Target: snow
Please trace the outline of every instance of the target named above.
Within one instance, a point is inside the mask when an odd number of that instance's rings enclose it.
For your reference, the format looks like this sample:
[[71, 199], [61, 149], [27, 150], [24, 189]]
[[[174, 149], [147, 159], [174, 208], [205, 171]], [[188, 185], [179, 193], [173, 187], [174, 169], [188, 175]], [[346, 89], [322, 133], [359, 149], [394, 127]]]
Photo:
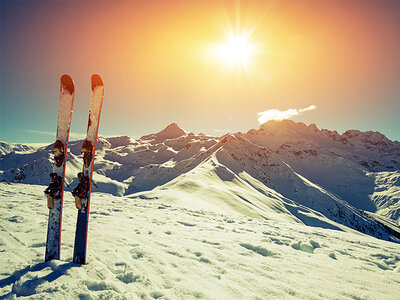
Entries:
[[367, 174], [369, 176], [374, 179], [375, 188], [373, 192], [370, 197], [373, 202], [377, 204], [375, 205], [382, 208], [376, 213], [380, 216], [383, 217], [387, 220], [393, 220], [394, 224], [400, 227], [400, 171], [377, 172], [375, 173], [371, 172]]
[[21, 152], [25, 153], [36, 150], [35, 149], [35, 145], [27, 144], [22, 144], [14, 143], [16, 144], [11, 144], [1, 141], [0, 142], [0, 157], [12, 152]]
[[[87, 265], [81, 266], [72, 264], [73, 246], [76, 216], [73, 199], [70, 193], [65, 193], [62, 238], [61, 261], [44, 262], [46, 230], [48, 212], [43, 194], [44, 186], [15, 183], [0, 183], [0, 297], [12, 299], [21, 296], [36, 298], [69, 299], [241, 299], [398, 299], [398, 289], [400, 282], [400, 245], [355, 232], [306, 226], [291, 219], [269, 220], [252, 217], [234, 210], [218, 211], [193, 206], [195, 201], [169, 202], [160, 188], [152, 191], [152, 198], [144, 197], [144, 193], [125, 197], [114, 196], [104, 193], [93, 193], [92, 198], [89, 228]], [[209, 160], [202, 168], [191, 172], [216, 172]], [[167, 191], [171, 198], [181, 199], [181, 190], [171, 188]], [[231, 181], [222, 181], [233, 189], [234, 185], [242, 185], [236, 177]], [[220, 176], [226, 179], [233, 176], [225, 171], [218, 171]], [[251, 180], [246, 174], [241, 180]], [[212, 179], [204, 185], [212, 184]]]
[[361, 132], [357, 130], [349, 130], [341, 135], [336, 132], [324, 129], [320, 130], [313, 124], [308, 126], [303, 123], [297, 123], [290, 120], [282, 121], [270, 121], [262, 125], [256, 130], [251, 130], [244, 135], [251, 142], [269, 149], [273, 151], [296, 172], [314, 183], [319, 185], [360, 209], [368, 211], [393, 220], [397, 223], [400, 221], [397, 214], [398, 206], [392, 204], [398, 203], [398, 196], [396, 192], [400, 183], [388, 180], [383, 192], [386, 201], [377, 201], [375, 193], [379, 184], [375, 177], [390, 176], [399, 172], [400, 168], [400, 141], [391, 141], [379, 132]]
[[175, 123], [171, 123], [173, 124], [168, 125], [165, 129], [155, 134], [153, 134], [141, 137], [141, 140], [151, 141], [156, 142], [161, 142], [167, 139], [172, 139], [180, 137], [186, 134], [186, 132]]
[[[379, 133], [353, 130], [342, 134], [324, 129], [320, 130], [314, 124], [308, 125], [284, 120], [267, 122], [258, 129], [243, 133], [227, 134], [221, 137], [215, 137], [187, 132], [174, 123], [157, 133], [144, 136], [136, 140], [125, 137], [98, 138], [93, 176], [97, 187], [93, 187], [94, 191], [105, 192], [120, 196], [152, 198], [154, 193], [162, 194], [163, 199], [171, 203], [180, 204], [197, 209], [206, 208], [223, 213], [242, 214], [260, 219], [283, 220], [321, 227], [348, 231], [348, 227], [388, 240], [394, 240], [396, 234], [381, 228], [377, 221], [399, 232], [400, 212], [399, 201], [400, 143], [389, 140]], [[47, 185], [52, 164], [51, 145], [33, 149], [22, 145], [14, 149], [8, 143], [3, 143], [0, 148], [5, 153], [0, 162], [0, 181]], [[70, 141], [68, 159], [66, 171], [67, 192], [77, 185], [76, 175], [82, 168], [81, 141]]]

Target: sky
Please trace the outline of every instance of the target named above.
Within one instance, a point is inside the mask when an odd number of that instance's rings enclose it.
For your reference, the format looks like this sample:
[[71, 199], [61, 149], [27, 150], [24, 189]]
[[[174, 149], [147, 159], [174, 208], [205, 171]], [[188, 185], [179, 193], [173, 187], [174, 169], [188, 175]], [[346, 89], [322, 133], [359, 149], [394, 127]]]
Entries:
[[292, 119], [343, 133], [348, 129], [380, 131], [392, 140], [400, 140], [400, 1], [203, 1], [88, 1], [1, 1], [0, 56], [0, 140], [8, 142], [51, 142], [55, 140], [59, 95], [59, 79], [62, 74], [69, 74], [75, 81], [75, 99], [70, 139], [80, 139], [85, 137], [90, 95], [90, 76], [94, 73], [100, 74], [105, 84], [105, 93], [99, 132], [101, 136], [127, 135], [135, 138], [161, 130], [169, 124], [175, 122], [188, 131], [219, 136], [227, 132], [245, 132], [260, 125], [259, 121], [274, 112], [276, 116], [289, 115]]

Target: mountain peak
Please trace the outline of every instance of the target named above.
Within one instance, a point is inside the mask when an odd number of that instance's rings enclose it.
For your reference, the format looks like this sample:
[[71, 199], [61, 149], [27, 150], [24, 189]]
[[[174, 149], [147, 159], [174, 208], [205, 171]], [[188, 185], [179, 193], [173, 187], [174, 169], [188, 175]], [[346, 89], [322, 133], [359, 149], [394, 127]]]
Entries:
[[283, 119], [285, 120], [270, 120], [260, 125], [260, 128], [269, 128], [279, 126], [279, 127], [286, 126], [284, 127], [295, 126], [297, 123], [295, 121], [287, 119]]
[[302, 122], [297, 122], [287, 119], [282, 120], [271, 120], [264, 123], [259, 126], [259, 129], [253, 129], [247, 133], [253, 135], [258, 133], [263, 135], [276, 136], [290, 136], [295, 137], [299, 136], [312, 135], [320, 131], [315, 124], [311, 124], [308, 126]]
[[187, 133], [176, 123], [172, 123], [168, 125], [164, 130], [165, 132], [165, 130], [174, 131], [179, 131], [185, 133]]
[[174, 123], [171, 123], [171, 124], [164, 128], [164, 129], [157, 133], [148, 135], [141, 137], [142, 140], [153, 140], [159, 142], [163, 141], [167, 139], [172, 139], [180, 137], [187, 134], [187, 132], [181, 128], [178, 124]]
[[298, 130], [302, 131], [307, 130], [318, 131], [314, 123], [309, 126], [302, 122], [296, 122], [292, 120], [288, 119], [283, 119], [285, 120], [270, 120], [260, 125], [259, 130], [264, 131], [269, 131], [273, 132], [278, 131], [298, 131]]
[[164, 129], [156, 134], [156, 135], [161, 136], [165, 136], [168, 138], [174, 138], [179, 137], [186, 134], [187, 132], [180, 127], [177, 123], [172, 123], [169, 125]]

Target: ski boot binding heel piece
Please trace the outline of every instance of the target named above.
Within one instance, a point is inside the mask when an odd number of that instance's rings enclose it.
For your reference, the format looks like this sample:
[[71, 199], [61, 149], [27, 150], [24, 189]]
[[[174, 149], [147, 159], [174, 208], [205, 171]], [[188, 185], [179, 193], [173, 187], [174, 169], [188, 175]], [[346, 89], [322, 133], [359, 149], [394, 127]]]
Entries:
[[91, 162], [92, 162], [93, 152], [93, 148], [91, 142], [87, 140], [85, 140], [81, 149], [81, 153], [83, 153], [83, 157], [84, 165], [87, 169], [89, 167]]
[[64, 149], [65, 148], [63, 142], [59, 140], [57, 140], [54, 145], [52, 152], [53, 152], [54, 156], [55, 163], [57, 167], [61, 167], [64, 161], [65, 156], [64, 153], [65, 152]]
[[45, 189], [44, 194], [48, 195], [47, 200], [47, 205], [49, 209], [53, 209], [54, 207], [54, 199], [59, 199], [61, 198], [62, 182], [62, 177], [58, 176], [55, 172], [50, 174], [51, 181], [50, 185]]
[[78, 175], [79, 182], [77, 187], [72, 191], [72, 195], [74, 196], [75, 200], [75, 205], [78, 210], [82, 209], [83, 207], [82, 199], [86, 199], [88, 198], [89, 190], [89, 177], [84, 175], [81, 171]]

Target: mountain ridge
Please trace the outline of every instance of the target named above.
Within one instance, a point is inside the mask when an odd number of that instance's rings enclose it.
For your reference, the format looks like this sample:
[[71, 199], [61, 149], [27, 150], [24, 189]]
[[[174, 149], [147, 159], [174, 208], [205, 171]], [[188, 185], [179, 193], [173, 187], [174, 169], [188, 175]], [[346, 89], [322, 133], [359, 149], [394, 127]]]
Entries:
[[[97, 191], [136, 197], [152, 198], [157, 193], [168, 198], [168, 191], [176, 192], [178, 200], [189, 205], [188, 195], [196, 196], [197, 202], [217, 208], [218, 204], [227, 209], [253, 216], [268, 218], [295, 220], [307, 225], [339, 228], [343, 225], [388, 240], [390, 235], [372, 220], [374, 215], [398, 228], [400, 223], [400, 143], [388, 139], [380, 133], [349, 130], [340, 135], [335, 131], [320, 130], [313, 124], [307, 125], [288, 120], [280, 121], [271, 121], [245, 133], [231, 133], [216, 137], [188, 132], [173, 123], [157, 133], [143, 136], [135, 140], [126, 136], [106, 138], [99, 138], [94, 171], [94, 180], [98, 187]], [[47, 185], [52, 162], [51, 145], [31, 150], [13, 149], [0, 157], [0, 181]], [[77, 174], [81, 168], [80, 141], [70, 141], [66, 175], [66, 181], [74, 187]], [[209, 183], [206, 187], [202, 181]]]

